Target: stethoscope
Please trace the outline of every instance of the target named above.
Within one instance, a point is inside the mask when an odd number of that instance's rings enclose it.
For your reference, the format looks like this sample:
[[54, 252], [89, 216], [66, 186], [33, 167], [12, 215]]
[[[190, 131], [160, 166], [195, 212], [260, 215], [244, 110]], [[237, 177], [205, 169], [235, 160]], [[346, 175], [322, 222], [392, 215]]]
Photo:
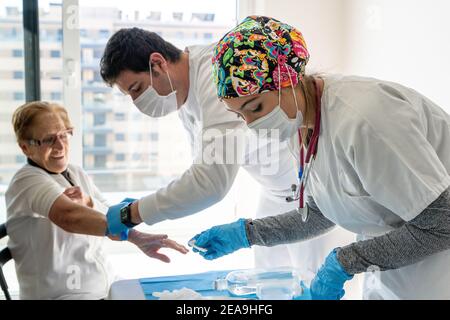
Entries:
[[298, 133], [300, 150], [300, 168], [298, 174], [298, 185], [294, 184], [291, 187], [292, 195], [286, 198], [286, 202], [299, 201], [299, 205], [296, 210], [301, 216], [303, 222], [306, 222], [308, 218], [308, 212], [307, 208], [304, 208], [304, 190], [307, 184], [311, 170], [312, 170], [316, 157], [320, 130], [321, 108], [321, 103], [320, 94], [318, 86], [315, 80], [313, 81], [316, 93], [315, 100], [316, 98], [316, 113], [314, 130], [309, 143], [306, 153], [306, 158], [305, 155], [305, 149], [303, 145], [300, 129], [298, 129]]

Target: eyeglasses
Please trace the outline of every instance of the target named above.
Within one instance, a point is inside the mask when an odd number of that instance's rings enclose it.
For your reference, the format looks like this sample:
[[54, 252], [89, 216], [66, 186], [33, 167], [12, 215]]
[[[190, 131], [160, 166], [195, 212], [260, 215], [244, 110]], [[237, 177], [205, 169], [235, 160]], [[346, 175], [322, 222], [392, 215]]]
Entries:
[[31, 145], [37, 146], [42, 147], [40, 146], [47, 147], [51, 147], [54, 145], [58, 138], [61, 139], [62, 142], [66, 142], [70, 140], [70, 139], [73, 135], [73, 129], [71, 128], [63, 131], [59, 133], [47, 136], [44, 138], [40, 140], [36, 139], [29, 139], [28, 142]]

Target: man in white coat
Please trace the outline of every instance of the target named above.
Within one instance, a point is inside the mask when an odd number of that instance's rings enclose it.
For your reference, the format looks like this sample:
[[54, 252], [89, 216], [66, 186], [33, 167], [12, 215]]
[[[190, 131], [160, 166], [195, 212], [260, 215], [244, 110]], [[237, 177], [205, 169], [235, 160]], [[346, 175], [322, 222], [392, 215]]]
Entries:
[[[225, 160], [228, 148], [217, 149], [217, 141], [224, 141], [233, 129], [233, 135], [245, 135], [245, 122], [226, 110], [223, 104], [217, 97], [215, 85], [212, 81], [212, 71], [211, 64], [213, 45], [188, 47], [183, 52], [163, 39], [155, 33], [136, 28], [118, 30], [108, 41], [100, 65], [102, 79], [111, 86], [117, 85], [120, 90], [131, 97], [136, 107], [142, 112], [152, 117], [161, 117], [173, 112], [177, 112], [188, 134], [192, 149], [195, 150], [193, 163], [180, 177], [161, 189], [138, 200], [130, 206], [129, 221], [120, 221], [130, 226], [143, 222], [150, 225], [169, 219], [175, 219], [196, 213], [220, 201], [230, 189], [241, 165], [263, 187], [256, 216], [261, 217], [283, 213], [298, 207], [296, 202], [286, 203], [286, 197], [291, 195], [290, 186], [298, 181], [295, 162], [285, 143], [270, 146], [260, 143], [256, 149], [249, 146], [248, 138], [242, 148], [244, 162], [236, 158], [232, 161], [206, 161], [205, 154], [210, 154], [209, 150], [216, 148], [216, 154], [220, 153]], [[259, 247], [255, 248], [255, 262], [258, 267], [295, 266], [304, 272], [303, 276], [314, 275], [321, 263], [332, 248], [354, 241], [353, 235], [338, 227], [319, 238], [298, 244], [282, 245], [270, 248]], [[265, 153], [266, 157], [255, 164], [254, 158]]]

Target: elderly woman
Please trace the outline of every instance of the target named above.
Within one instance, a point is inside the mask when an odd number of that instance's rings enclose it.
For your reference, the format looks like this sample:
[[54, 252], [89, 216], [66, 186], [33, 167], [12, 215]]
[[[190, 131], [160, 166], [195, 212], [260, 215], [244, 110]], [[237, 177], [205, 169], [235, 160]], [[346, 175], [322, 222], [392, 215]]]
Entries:
[[[104, 235], [108, 234], [105, 213], [108, 209], [107, 203], [91, 180], [81, 168], [69, 163], [70, 138], [73, 131], [67, 112], [64, 108], [56, 104], [45, 102], [32, 102], [19, 107], [15, 112], [12, 120], [18, 144], [27, 158], [27, 163], [14, 176], [6, 193], [7, 217], [7, 228], [10, 239], [8, 245], [15, 261], [20, 290], [20, 299], [101, 299], [106, 297], [113, 278], [113, 273], [102, 250]], [[164, 235], [153, 235], [131, 230], [127, 239], [147, 255], [165, 262], [171, 261], [168, 257], [157, 251], [164, 246], [186, 254], [187, 249]], [[112, 239], [118, 238], [110, 235]]]

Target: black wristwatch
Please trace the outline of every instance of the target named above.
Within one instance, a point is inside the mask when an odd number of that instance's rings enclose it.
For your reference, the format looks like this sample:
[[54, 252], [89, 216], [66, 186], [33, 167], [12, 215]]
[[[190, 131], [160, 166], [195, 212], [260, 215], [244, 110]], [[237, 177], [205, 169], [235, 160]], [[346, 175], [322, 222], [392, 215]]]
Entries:
[[132, 228], [139, 224], [136, 224], [132, 223], [131, 216], [131, 207], [132, 203], [130, 203], [127, 205], [120, 209], [120, 215], [121, 223], [128, 227], [128, 228]]

